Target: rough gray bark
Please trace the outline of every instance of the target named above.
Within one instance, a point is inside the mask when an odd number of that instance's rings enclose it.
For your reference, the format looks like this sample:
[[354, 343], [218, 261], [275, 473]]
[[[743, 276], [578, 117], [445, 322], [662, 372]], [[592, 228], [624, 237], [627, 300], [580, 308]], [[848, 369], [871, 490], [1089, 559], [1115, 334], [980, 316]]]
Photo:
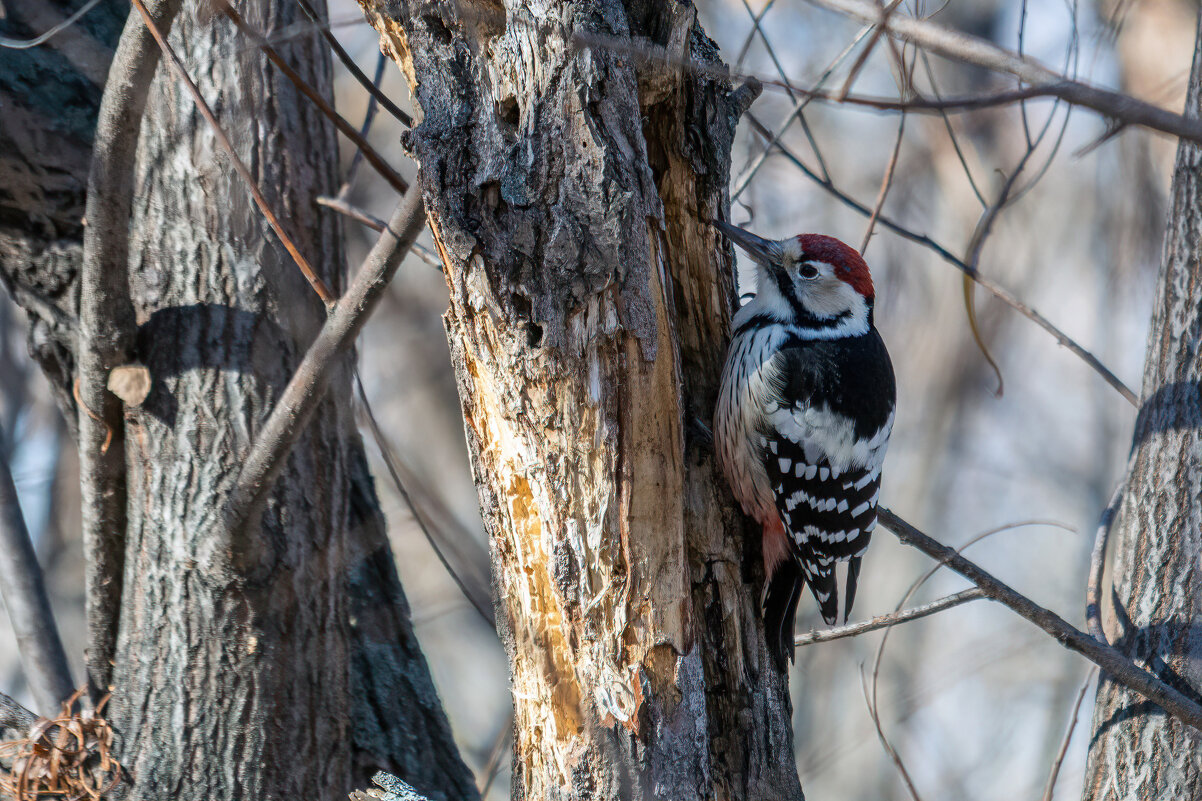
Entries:
[[[1192, 698], [1202, 697], [1202, 637], [1197, 623], [1202, 617], [1202, 378], [1202, 170], [1202, 146], [1184, 142], [1179, 146], [1164, 254], [1149, 336], [1140, 413], [1135, 426], [1132, 470], [1112, 534], [1112, 582], [1106, 604], [1106, 634], [1115, 646]], [[1084, 791], [1086, 801], [1202, 798], [1202, 735], [1102, 675], [1099, 683]], [[1193, 117], [1202, 116], [1202, 49], [1196, 50], [1186, 110]]]
[[[315, 422], [287, 461], [249, 546], [234, 553], [212, 546], [239, 463], [325, 317], [323, 309], [264, 222], [183, 89], [160, 71], [142, 128], [133, 219], [129, 290], [138, 317], [137, 357], [149, 367], [154, 385], [144, 404], [125, 413], [130, 523], [111, 716], [120, 733], [121, 759], [135, 777], [131, 798], [339, 798], [383, 767], [436, 799], [475, 798], [474, 782], [459, 756], [413, 629], [351, 409], [350, 359], [341, 364]], [[56, 385], [67, 416], [74, 417], [80, 218], [100, 87], [61, 63], [42, 70], [45, 52], [0, 50], [0, 82], [6, 113], [0, 120], [0, 170], [26, 169], [25, 184], [0, 183], [0, 276], [35, 322], [30, 347]], [[331, 126], [223, 18], [198, 20], [204, 8], [188, 2], [170, 37], [279, 214], [328, 283], [340, 288], [345, 273], [337, 220], [313, 201], [336, 188], [336, 144]], [[330, 96], [330, 62], [323, 43], [316, 36], [291, 39], [281, 50], [311, 84]], [[267, 31], [303, 21], [292, 1], [264, 0], [238, 6], [253, 25]], [[36, 144], [64, 127], [59, 164], [46, 167]], [[5, 0], [10, 19], [42, 0]], [[9, 113], [36, 106], [39, 116]]]
[[[701, 422], [710, 419], [732, 304], [731, 258], [706, 222], [725, 211], [731, 137], [746, 94], [732, 96], [730, 84], [640, 59], [637, 52], [657, 50], [719, 68], [718, 54], [687, 3], [556, 2], [460, 3], [361, 0], [385, 47], [408, 77], [423, 118], [408, 140], [421, 167], [420, 182], [451, 290], [447, 327], [485, 524], [490, 536], [499, 627], [510, 661], [516, 718], [513, 797], [535, 799], [799, 799], [786, 685], [765, 651], [757, 613], [759, 557], [715, 468]], [[583, 39], [615, 45], [582, 49]]]

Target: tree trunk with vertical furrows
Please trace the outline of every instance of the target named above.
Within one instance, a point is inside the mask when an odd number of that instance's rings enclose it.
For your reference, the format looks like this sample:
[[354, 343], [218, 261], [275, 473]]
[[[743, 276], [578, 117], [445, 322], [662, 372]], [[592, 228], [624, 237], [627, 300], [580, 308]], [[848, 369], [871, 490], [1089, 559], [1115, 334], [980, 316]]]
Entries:
[[[485, 525], [490, 537], [499, 627], [510, 661], [515, 712], [514, 799], [799, 799], [786, 681], [766, 653], [757, 607], [760, 585], [758, 537], [749, 537], [715, 466], [708, 431], [733, 302], [732, 254], [717, 240], [707, 220], [726, 213], [731, 141], [735, 123], [756, 91], [715, 77], [723, 68], [688, 2], [443, 2], [360, 0], [388, 52], [408, 76], [422, 119], [406, 141], [420, 164], [420, 182], [451, 290], [446, 322]], [[703, 69], [679, 70], [684, 59]]]
[[[392, 771], [434, 799], [477, 799], [474, 782], [459, 754], [415, 635], [352, 411], [350, 355], [330, 381], [323, 407], [290, 455], [246, 550], [233, 554], [213, 545], [240, 461], [325, 318], [322, 306], [250, 200], [250, 195], [182, 86], [160, 65], [142, 124], [133, 216], [129, 291], [139, 325], [136, 357], [149, 368], [153, 388], [143, 404], [125, 409], [129, 527], [109, 716], [118, 732], [117, 755], [130, 775], [129, 798], [337, 800], [381, 769]], [[107, 62], [87, 73], [77, 62], [94, 52], [110, 55], [120, 23], [90, 45], [0, 52], [1, 170], [21, 178], [0, 185], [0, 276], [32, 319], [31, 350], [56, 387], [67, 417], [73, 418], [81, 219], [96, 111]], [[337, 145], [332, 127], [229, 23], [202, 4], [186, 3], [169, 38], [300, 249], [332, 287], [340, 288], [346, 271], [338, 220], [314, 202], [337, 187]], [[312, 33], [279, 44], [285, 58], [327, 98], [333, 86], [326, 45]], [[260, 31], [307, 23], [292, 0], [245, 0], [238, 9]], [[38, 33], [51, 7], [62, 17], [80, 3], [4, 0], [10, 21], [30, 18], [29, 29], [5, 34]], [[78, 38], [100, 30], [91, 16], [69, 31]]]
[[[1131, 470], [1112, 535], [1112, 586], [1105, 592], [1107, 637], [1122, 651], [1178, 689], [1196, 699], [1202, 696], [1202, 574], [1202, 373], [1202, 147], [1182, 141], [1178, 150], [1164, 254], [1148, 343], [1141, 406], [1135, 427]], [[1085, 801], [1202, 798], [1202, 735], [1103, 675], [1098, 686], [1084, 792]], [[1186, 113], [1196, 117], [1202, 114], [1202, 47], [1197, 47], [1192, 71]]]

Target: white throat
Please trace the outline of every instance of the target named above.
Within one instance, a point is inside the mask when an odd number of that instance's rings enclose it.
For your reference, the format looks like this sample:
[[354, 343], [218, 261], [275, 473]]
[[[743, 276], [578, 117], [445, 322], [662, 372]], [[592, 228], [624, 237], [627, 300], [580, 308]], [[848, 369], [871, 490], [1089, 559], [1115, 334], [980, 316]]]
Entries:
[[781, 294], [775, 282], [762, 266], [756, 272], [756, 292], [738, 311], [732, 321], [732, 329], [737, 330], [744, 324], [756, 317], [768, 317], [788, 329], [792, 335], [802, 339], [823, 340], [859, 336], [869, 332], [869, 308], [866, 300], [848, 284], [838, 280], [836, 287], [816, 286], [807, 291], [798, 292], [802, 306], [819, 321], [819, 325], [801, 324], [796, 318], [791, 305]]

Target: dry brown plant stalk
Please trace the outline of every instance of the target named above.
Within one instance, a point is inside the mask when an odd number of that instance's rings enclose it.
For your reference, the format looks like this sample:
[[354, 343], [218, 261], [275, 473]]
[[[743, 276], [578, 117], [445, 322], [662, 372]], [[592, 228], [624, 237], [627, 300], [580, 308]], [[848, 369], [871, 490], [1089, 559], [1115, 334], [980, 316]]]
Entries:
[[63, 704], [60, 714], [53, 719], [39, 718], [25, 737], [0, 743], [0, 757], [10, 764], [7, 774], [0, 774], [0, 791], [15, 801], [37, 801], [50, 798], [71, 801], [97, 801], [117, 787], [122, 778], [122, 769], [112, 752], [114, 731], [102, 714], [108, 695], [92, 710], [72, 711], [84, 692], [81, 688]]

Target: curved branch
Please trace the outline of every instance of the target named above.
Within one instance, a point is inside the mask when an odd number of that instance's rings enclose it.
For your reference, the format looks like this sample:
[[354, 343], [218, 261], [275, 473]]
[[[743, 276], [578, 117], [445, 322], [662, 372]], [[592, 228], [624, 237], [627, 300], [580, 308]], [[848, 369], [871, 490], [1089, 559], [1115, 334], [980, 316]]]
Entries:
[[1012, 75], [1051, 96], [1058, 97], [1072, 104], [1089, 108], [1113, 119], [1162, 131], [1191, 141], [1202, 142], [1202, 121], [1171, 112], [1123, 94], [1068, 79], [1031, 58], [1010, 52], [984, 39], [956, 31], [928, 20], [895, 13], [883, 16], [878, 5], [870, 0], [808, 0], [814, 4], [861, 21], [877, 24], [888, 34], [948, 58]]
[[963, 576], [980, 588], [988, 598], [998, 601], [1043, 630], [1067, 648], [1080, 654], [1106, 672], [1109, 678], [1162, 707], [1167, 712], [1198, 731], [1202, 731], [1202, 705], [1137, 665], [1112, 647], [1100, 643], [1091, 636], [1072, 626], [1055, 613], [1038, 605], [954, 550], [934, 540], [884, 507], [878, 507], [878, 517], [881, 524], [892, 532], [902, 543], [915, 547]]
[[[128, 362], [137, 326], [128, 290], [128, 223], [131, 215], [135, 151], [150, 84], [159, 61], [159, 48], [138, 14], [129, 15], [111, 65], [99, 111], [88, 183], [80, 288], [78, 399], [82, 407], [78, 415], [81, 481], [82, 532], [86, 562], [86, 598], [88, 633], [87, 673], [93, 692], [102, 692], [108, 687], [120, 602], [126, 526], [126, 491], [122, 402], [106, 388], [109, 370]], [[182, 0], [148, 0], [147, 11], [161, 29], [169, 31]]]

